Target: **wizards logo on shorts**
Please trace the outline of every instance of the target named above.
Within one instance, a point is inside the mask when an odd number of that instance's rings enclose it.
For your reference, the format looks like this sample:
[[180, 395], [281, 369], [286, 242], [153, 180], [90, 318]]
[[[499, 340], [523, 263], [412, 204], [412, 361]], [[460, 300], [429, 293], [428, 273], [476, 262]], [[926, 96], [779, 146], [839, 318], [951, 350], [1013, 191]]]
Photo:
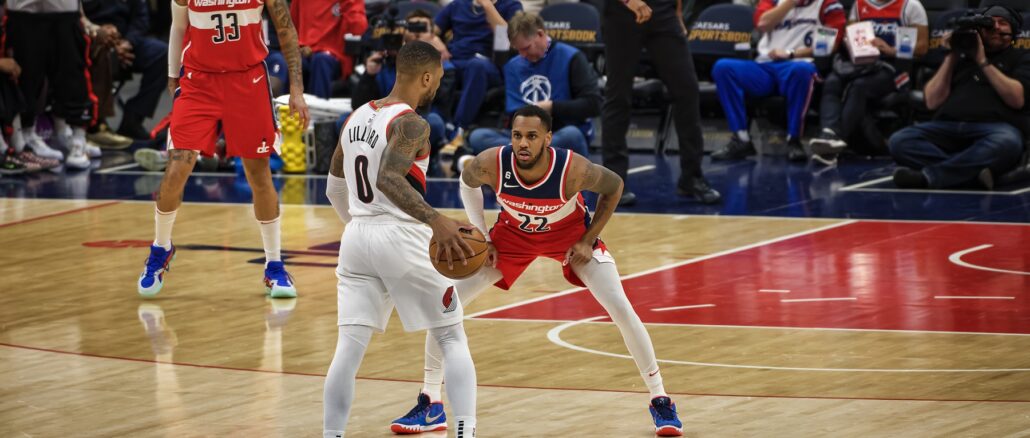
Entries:
[[458, 300], [455, 299], [454, 294], [454, 287], [450, 286], [445, 292], [443, 296], [442, 303], [445, 309], [442, 313], [448, 313], [454, 311], [456, 308]]

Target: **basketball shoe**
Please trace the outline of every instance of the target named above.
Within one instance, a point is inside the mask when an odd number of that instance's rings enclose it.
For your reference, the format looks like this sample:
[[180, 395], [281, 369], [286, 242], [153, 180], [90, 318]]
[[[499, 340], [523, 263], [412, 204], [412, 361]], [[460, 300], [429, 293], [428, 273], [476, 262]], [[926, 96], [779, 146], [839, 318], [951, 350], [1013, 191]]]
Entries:
[[163, 286], [163, 274], [168, 271], [176, 251], [174, 246], [169, 250], [165, 250], [162, 246], [152, 245], [150, 253], [145, 266], [145, 270], [140, 276], [138, 283], [138, 293], [145, 297], [150, 297], [155, 295], [160, 291]]
[[682, 424], [678, 417], [675, 405], [668, 396], [660, 396], [654, 398], [649, 406], [649, 410], [655, 423], [657, 436], [682, 436]]
[[265, 270], [265, 276], [264, 280], [266, 287], [266, 293], [273, 298], [295, 298], [297, 294], [292, 277], [285, 269], [283, 261], [273, 261], [267, 263]]
[[391, 431], [397, 434], [418, 434], [424, 432], [441, 431], [447, 429], [446, 417], [444, 412], [444, 408], [442, 402], [431, 403], [429, 396], [424, 393], [420, 393], [417, 400], [417, 405], [413, 408], [404, 416], [393, 421], [391, 425]]

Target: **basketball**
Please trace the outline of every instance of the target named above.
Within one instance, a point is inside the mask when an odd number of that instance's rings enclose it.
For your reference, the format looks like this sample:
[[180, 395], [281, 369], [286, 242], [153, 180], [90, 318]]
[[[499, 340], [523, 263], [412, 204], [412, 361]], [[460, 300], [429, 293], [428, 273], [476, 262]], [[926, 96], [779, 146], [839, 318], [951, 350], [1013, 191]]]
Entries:
[[[448, 269], [446, 261], [437, 261], [436, 257], [437, 245], [437, 241], [431, 241], [429, 248], [429, 256], [436, 270], [446, 277], [452, 279], [461, 279], [466, 278], [474, 274], [486, 262], [488, 245], [484, 235], [476, 228], [469, 230], [464, 229], [460, 230], [466, 243], [472, 248], [474, 254], [470, 257], [466, 254], [467, 265], [462, 265], [460, 258], [452, 261], [453, 269]], [[456, 256], [452, 253], [452, 257]]]

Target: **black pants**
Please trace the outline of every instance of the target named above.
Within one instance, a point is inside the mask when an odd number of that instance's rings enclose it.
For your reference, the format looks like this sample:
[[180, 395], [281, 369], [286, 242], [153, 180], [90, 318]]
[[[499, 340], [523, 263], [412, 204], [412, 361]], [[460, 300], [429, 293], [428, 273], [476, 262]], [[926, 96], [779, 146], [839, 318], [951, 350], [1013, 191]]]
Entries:
[[833, 129], [839, 137], [846, 140], [860, 127], [870, 105], [888, 94], [895, 89], [894, 78], [894, 73], [887, 69], [881, 68], [872, 73], [855, 78], [849, 81], [842, 78], [835, 73], [831, 73], [824, 81], [820, 109], [821, 127]]
[[23, 70], [18, 80], [27, 108], [22, 114], [21, 121], [23, 127], [33, 127], [37, 115], [41, 113], [47, 99], [43, 92], [45, 83], [53, 98], [53, 115], [65, 119], [70, 126], [85, 126], [91, 123], [96, 112], [96, 98], [92, 95], [88, 69], [88, 47], [90, 42], [81, 25], [79, 13], [29, 13], [8, 11], [5, 32], [6, 49], [13, 52], [13, 56]]
[[642, 25], [636, 24], [632, 12], [620, 5], [609, 5], [605, 8], [602, 31], [605, 46], [607, 80], [602, 118], [603, 135], [602, 144], [603, 165], [626, 179], [629, 159], [626, 137], [631, 115], [633, 78], [642, 52], [642, 48], [646, 48], [661, 79], [668, 89], [673, 99], [672, 115], [678, 137], [682, 180], [701, 175], [701, 162], [703, 151], [703, 141], [700, 119], [698, 82], [687, 44], [675, 13], [668, 8], [656, 11], [650, 20]]

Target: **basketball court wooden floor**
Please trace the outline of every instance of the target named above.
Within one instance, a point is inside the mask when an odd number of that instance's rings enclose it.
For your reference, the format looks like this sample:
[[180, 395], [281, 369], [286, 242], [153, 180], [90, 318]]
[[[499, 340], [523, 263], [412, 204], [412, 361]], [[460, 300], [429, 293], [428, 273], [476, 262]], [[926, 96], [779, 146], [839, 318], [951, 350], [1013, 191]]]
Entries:
[[[687, 436], [1030, 436], [1030, 226], [1017, 224], [621, 214], [613, 219], [603, 236], [616, 257], [630, 298], [652, 335], [668, 389], [675, 396]], [[335, 249], [342, 228], [331, 209], [323, 206], [284, 206], [283, 246], [301, 295], [297, 300], [268, 300], [262, 295], [260, 238], [247, 204], [186, 204], [174, 229], [179, 252], [161, 295], [146, 301], [133, 288], [152, 236], [152, 206], [149, 202], [33, 200], [0, 198], [0, 275], [6, 287], [0, 301], [0, 436], [270, 436], [320, 436], [324, 376], [335, 347]], [[590, 436], [603, 437], [653, 437], [644, 388], [617, 331], [588, 293], [566, 285], [555, 262], [537, 261], [511, 292], [491, 291], [467, 308], [466, 326], [479, 378], [479, 432], [482, 437]], [[410, 409], [421, 382], [423, 334], [404, 334], [395, 319], [385, 334], [376, 336], [362, 367], [348, 436], [388, 436], [387, 423]]]

